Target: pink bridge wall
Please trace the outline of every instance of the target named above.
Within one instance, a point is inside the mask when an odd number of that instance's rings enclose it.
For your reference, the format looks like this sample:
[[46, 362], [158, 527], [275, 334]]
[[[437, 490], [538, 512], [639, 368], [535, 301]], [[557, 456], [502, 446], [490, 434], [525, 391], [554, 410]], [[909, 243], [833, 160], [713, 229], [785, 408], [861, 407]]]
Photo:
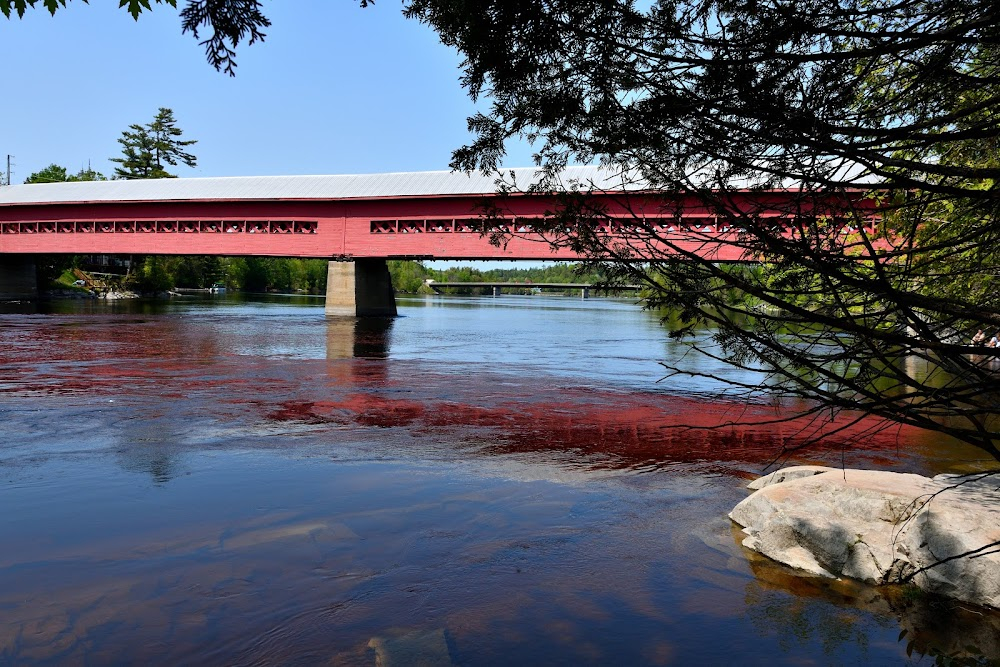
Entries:
[[[0, 253], [134, 254], [251, 256], [476, 259], [575, 259], [579, 257], [566, 249], [555, 254], [539, 236], [526, 233], [511, 239], [505, 247], [495, 247], [474, 228], [483, 196], [453, 196], [311, 201], [175, 201], [140, 203], [110, 202], [0, 206]], [[660, 219], [661, 232], [676, 240], [682, 247], [723, 260], [741, 259], [740, 252], [725, 241], [736, 234], [692, 200], [683, 208], [682, 225], [654, 199], [632, 196], [629, 202], [633, 212]], [[554, 199], [520, 197], [508, 200], [510, 227], [516, 232], [554, 206]], [[735, 205], [760, 217], [780, 217], [790, 198], [782, 193], [757, 193], [743, 196]], [[604, 198], [610, 215], [627, 224], [629, 214], [614, 195]]]

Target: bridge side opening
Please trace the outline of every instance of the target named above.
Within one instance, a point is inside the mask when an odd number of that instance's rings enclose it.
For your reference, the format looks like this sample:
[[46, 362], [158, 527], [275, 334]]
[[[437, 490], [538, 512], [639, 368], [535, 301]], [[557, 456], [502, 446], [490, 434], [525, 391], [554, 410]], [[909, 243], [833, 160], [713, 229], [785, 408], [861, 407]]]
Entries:
[[325, 311], [327, 316], [368, 317], [393, 317], [397, 315], [397, 311], [391, 279], [386, 260], [378, 258], [360, 258], [355, 260], [337, 261], [330, 261], [328, 265], [328, 273]]

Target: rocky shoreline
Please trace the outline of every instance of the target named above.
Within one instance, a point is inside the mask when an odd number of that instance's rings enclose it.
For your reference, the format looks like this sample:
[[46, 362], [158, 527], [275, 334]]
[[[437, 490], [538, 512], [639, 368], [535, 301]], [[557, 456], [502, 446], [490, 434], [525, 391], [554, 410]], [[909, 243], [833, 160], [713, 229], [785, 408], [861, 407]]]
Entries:
[[852, 578], [874, 584], [910, 583], [926, 591], [989, 608], [1000, 609], [1000, 473], [979, 473], [968, 475], [940, 475], [933, 478], [893, 472], [802, 466], [783, 469], [758, 479], [749, 486], [755, 492], [737, 505], [729, 516], [746, 534], [743, 545], [769, 558], [812, 575], [836, 578]]
[[109, 300], [132, 299], [147, 297], [160, 298], [168, 298], [177, 294], [170, 292], [161, 292], [145, 295], [130, 291], [121, 291], [111, 290], [102, 292], [92, 289], [87, 291], [63, 289], [65, 290], [49, 290], [40, 295], [46, 299], [102, 299]]

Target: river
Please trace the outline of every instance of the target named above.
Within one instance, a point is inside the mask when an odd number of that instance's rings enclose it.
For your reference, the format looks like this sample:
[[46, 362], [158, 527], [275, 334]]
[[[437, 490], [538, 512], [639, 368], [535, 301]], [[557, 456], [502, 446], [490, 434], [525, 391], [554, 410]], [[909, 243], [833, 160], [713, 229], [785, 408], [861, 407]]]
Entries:
[[[400, 318], [368, 321], [326, 319], [321, 298], [231, 296], [158, 302], [52, 302], [27, 310], [10, 305], [0, 315], [0, 537], [0, 664], [417, 664], [492, 665], [905, 664], [909, 638], [918, 653], [973, 643], [1000, 628], [997, 616], [909, 593], [803, 578], [746, 552], [726, 513], [748, 493], [745, 488], [797, 435], [796, 425], [694, 430], [683, 428], [774, 414], [764, 395], [752, 406], [718, 398], [723, 385], [707, 379], [662, 378], [664, 358], [706, 375], [734, 373], [666, 338], [655, 317], [626, 300], [534, 296], [400, 298]], [[859, 448], [833, 439], [790, 458], [790, 462], [876, 467], [929, 474], [968, 469], [977, 454], [918, 431], [881, 430]]]

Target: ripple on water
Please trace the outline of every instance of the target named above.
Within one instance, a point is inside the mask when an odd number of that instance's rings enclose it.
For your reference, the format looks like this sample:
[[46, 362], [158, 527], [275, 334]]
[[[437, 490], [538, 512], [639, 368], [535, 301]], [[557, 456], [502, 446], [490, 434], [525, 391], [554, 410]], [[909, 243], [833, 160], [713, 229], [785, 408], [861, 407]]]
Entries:
[[745, 494], [744, 483], [795, 444], [820, 437], [826, 444], [796, 455], [796, 461], [880, 465], [920, 472], [945, 471], [964, 455], [914, 431], [884, 431], [862, 421], [850, 435], [865, 438], [866, 449], [841, 452], [842, 438], [802, 423], [773, 424], [773, 408], [707, 399], [700, 385], [653, 385], [666, 344], [652, 317], [627, 304], [479, 300], [454, 307], [434, 301], [404, 310], [405, 317], [379, 326], [325, 320], [317, 306], [235, 304], [150, 306], [141, 316], [112, 310], [25, 317], [0, 314], [0, 360], [9, 372], [0, 388], [0, 508], [4, 549], [0, 551], [0, 663], [302, 663], [367, 664], [428, 654], [459, 664], [561, 664], [894, 663], [906, 654], [896, 638], [906, 628], [922, 651], [996, 628], [994, 616], [948, 611], [963, 624], [928, 633], [941, 618], [902, 594], [798, 578], [745, 552], [726, 514]]

